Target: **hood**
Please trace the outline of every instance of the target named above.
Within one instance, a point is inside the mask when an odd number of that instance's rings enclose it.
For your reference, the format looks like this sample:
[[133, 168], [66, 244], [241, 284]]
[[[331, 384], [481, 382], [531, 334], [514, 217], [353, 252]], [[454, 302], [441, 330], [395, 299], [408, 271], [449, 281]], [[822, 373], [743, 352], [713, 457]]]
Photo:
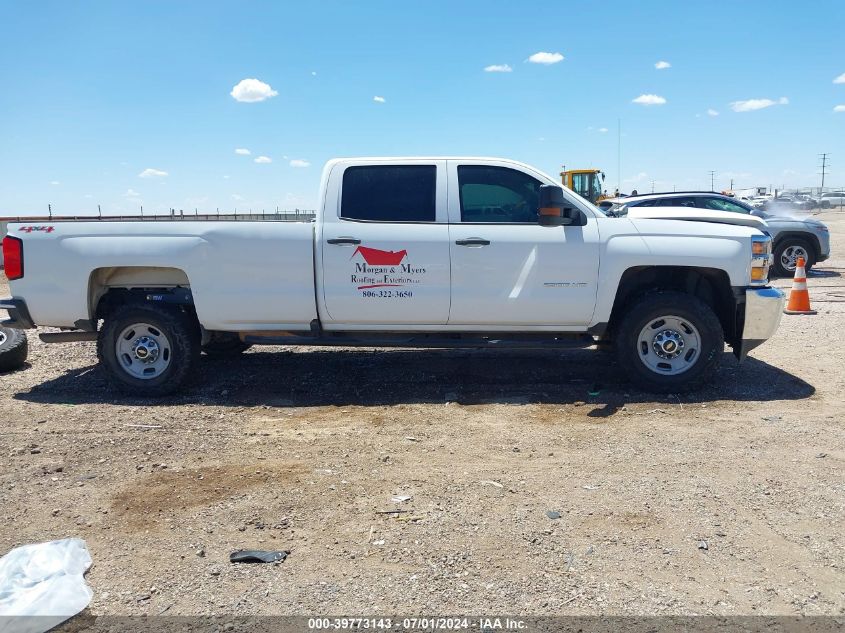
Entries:
[[767, 226], [766, 221], [756, 216], [732, 212], [711, 210], [688, 207], [645, 207], [635, 206], [629, 208], [627, 217], [633, 219], [648, 219], [681, 220], [725, 224], [755, 228], [764, 231]]

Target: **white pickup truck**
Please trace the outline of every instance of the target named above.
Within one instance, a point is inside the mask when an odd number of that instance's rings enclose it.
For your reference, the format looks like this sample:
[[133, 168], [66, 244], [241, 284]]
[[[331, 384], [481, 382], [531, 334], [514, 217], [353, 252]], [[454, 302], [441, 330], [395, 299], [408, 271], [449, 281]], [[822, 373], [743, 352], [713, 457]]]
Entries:
[[235, 354], [254, 344], [341, 346], [528, 348], [615, 346], [619, 362], [637, 385], [650, 391], [679, 392], [698, 386], [714, 373], [727, 341], [739, 359], [774, 334], [782, 314], [783, 293], [767, 286], [772, 242], [760, 227], [731, 224], [731, 213], [678, 211], [678, 220], [664, 207], [660, 217], [610, 217], [531, 166], [500, 158], [412, 158], [332, 159], [323, 170], [316, 220], [307, 222], [155, 219], [128, 221], [24, 221], [11, 224], [2, 248], [13, 297], [0, 300], [9, 317], [3, 324], [17, 328], [55, 326], [65, 331], [40, 334], [46, 342], [97, 340], [98, 356], [112, 383], [129, 394], [162, 395], [181, 388], [202, 353]]

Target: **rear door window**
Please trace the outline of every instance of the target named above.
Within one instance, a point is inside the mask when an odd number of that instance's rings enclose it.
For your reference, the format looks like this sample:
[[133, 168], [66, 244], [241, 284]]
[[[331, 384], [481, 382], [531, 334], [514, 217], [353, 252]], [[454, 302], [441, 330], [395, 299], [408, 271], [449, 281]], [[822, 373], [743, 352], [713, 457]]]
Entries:
[[695, 198], [687, 196], [678, 196], [680, 197], [664, 198], [660, 199], [657, 206], [664, 207], [696, 207]]
[[352, 220], [380, 222], [434, 222], [436, 218], [436, 179], [437, 167], [433, 165], [386, 165], [384, 166], [354, 166], [346, 169], [343, 176], [341, 200], [341, 218]]
[[702, 203], [702, 207], [706, 209], [738, 213], [749, 214], [750, 210], [741, 205], [729, 200], [722, 198], [704, 197], [700, 199]]

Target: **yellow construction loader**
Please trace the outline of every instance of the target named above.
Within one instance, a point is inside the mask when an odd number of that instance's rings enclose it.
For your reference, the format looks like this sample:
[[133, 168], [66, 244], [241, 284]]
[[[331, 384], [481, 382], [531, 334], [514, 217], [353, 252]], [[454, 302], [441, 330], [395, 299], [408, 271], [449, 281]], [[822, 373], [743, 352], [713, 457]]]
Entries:
[[601, 170], [595, 169], [584, 169], [566, 170], [564, 165], [564, 170], [560, 174], [562, 178], [562, 184], [584, 198], [595, 204], [610, 197], [603, 192], [603, 186], [605, 175]]

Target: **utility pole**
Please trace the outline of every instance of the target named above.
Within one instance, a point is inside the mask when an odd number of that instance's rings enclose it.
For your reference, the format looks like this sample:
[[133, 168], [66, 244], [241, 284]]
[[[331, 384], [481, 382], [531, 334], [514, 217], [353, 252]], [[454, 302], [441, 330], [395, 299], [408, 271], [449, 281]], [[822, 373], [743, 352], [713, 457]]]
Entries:
[[654, 193], [655, 189], [655, 182], [653, 179], [651, 182], [651, 193]]
[[715, 187], [714, 183], [715, 179], [715, 173], [717, 173], [713, 170], [710, 170], [709, 172], [711, 179], [711, 191], [715, 191]]
[[830, 166], [828, 161], [830, 154], [828, 153], [820, 153], [821, 163], [821, 187], [819, 193], [819, 195], [823, 194], [825, 177], [827, 169]]
[[734, 187], [734, 180], [732, 177], [730, 180], [730, 191], [733, 191]]
[[621, 118], [619, 118], [618, 122], [617, 155], [617, 192], [621, 192]]

